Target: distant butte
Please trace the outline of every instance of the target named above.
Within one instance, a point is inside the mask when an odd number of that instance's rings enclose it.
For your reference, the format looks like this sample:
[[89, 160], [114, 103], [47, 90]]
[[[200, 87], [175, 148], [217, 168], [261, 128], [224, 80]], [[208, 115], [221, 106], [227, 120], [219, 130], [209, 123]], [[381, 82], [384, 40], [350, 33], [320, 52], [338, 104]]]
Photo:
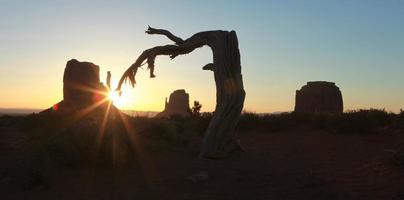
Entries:
[[76, 59], [72, 59], [67, 62], [64, 72], [63, 81], [63, 100], [53, 106], [50, 110], [57, 111], [58, 113], [65, 114], [73, 113], [89, 107], [93, 105], [100, 105], [104, 102], [108, 102], [107, 98], [108, 90], [100, 80], [99, 75], [99, 66], [94, 64], [90, 62], [80, 62]]
[[188, 117], [190, 116], [189, 99], [189, 94], [183, 89], [179, 89], [181, 90], [176, 90], [170, 94], [168, 103], [166, 97], [165, 107], [163, 111], [159, 113], [156, 117], [166, 117], [175, 116]]
[[339, 88], [333, 82], [321, 81], [313, 81], [309, 82], [299, 90], [296, 91], [295, 106], [295, 112], [316, 113], [343, 113], [343, 101], [341, 92]]
[[64, 72], [63, 83], [63, 91], [64, 101], [71, 104], [76, 105], [87, 105], [92, 104], [106, 97], [101, 95], [107, 93], [107, 88], [100, 82], [99, 73], [99, 66], [89, 62], [80, 62], [75, 59], [71, 59], [73, 60], [68, 61]]

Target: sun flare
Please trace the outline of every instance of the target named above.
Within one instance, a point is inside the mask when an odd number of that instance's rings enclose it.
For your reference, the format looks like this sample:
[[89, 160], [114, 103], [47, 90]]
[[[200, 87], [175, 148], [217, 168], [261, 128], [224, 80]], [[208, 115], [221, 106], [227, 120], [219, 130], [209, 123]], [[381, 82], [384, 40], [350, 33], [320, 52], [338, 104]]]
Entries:
[[118, 92], [114, 91], [110, 91], [108, 94], [108, 99], [114, 102], [119, 100], [120, 98]]
[[120, 92], [114, 91], [110, 91], [108, 94], [108, 98], [113, 104], [119, 108], [122, 108], [128, 105], [128, 103], [125, 97], [124, 96], [120, 96], [119, 93]]

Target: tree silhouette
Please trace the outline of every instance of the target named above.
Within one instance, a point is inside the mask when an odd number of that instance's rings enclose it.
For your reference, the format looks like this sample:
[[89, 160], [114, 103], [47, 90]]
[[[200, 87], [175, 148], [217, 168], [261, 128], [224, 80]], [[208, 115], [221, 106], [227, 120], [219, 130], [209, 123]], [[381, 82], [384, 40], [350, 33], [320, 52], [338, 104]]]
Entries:
[[200, 111], [202, 107], [202, 105], [198, 102], [200, 101], [194, 101], [193, 106], [191, 109], [191, 112], [193, 116], [200, 116]]
[[235, 134], [235, 128], [239, 120], [244, 103], [245, 95], [241, 72], [240, 55], [238, 45], [238, 40], [235, 31], [224, 31], [220, 30], [199, 32], [189, 38], [184, 40], [163, 29], [156, 29], [149, 26], [145, 33], [150, 34], [155, 34], [164, 35], [175, 43], [170, 45], [158, 46], [145, 50], [129, 68], [125, 71], [120, 80], [117, 89], [119, 92], [122, 85], [128, 79], [133, 87], [136, 82], [135, 77], [138, 69], [145, 60], [150, 70], [150, 77], [154, 79], [154, 63], [156, 56], [163, 55], [168, 55], [172, 60], [179, 55], [187, 54], [198, 48], [206, 45], [211, 48], [213, 55], [213, 63], [206, 64], [202, 69], [213, 71], [216, 85], [216, 107], [202, 142], [200, 158], [225, 158], [241, 148]]

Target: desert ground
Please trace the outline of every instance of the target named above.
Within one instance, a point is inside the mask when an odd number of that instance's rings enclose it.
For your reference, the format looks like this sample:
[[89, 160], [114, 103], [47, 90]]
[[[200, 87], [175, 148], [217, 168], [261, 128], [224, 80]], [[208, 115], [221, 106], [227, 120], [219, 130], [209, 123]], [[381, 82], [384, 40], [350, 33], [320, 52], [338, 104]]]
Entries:
[[[128, 160], [129, 154], [120, 154], [118, 148], [124, 144], [112, 138], [105, 137], [106, 142], [100, 154], [107, 155], [100, 161], [89, 158], [85, 150], [77, 150], [92, 143], [72, 144], [75, 140], [66, 139], [66, 143], [47, 142], [53, 133], [40, 133], [46, 136], [38, 136], [38, 131], [55, 130], [50, 128], [45, 129], [43, 123], [37, 120], [38, 115], [29, 117], [1, 117], [0, 132], [0, 187], [1, 199], [230, 199], [395, 199], [404, 199], [404, 157], [400, 150], [404, 145], [404, 134], [401, 129], [384, 127], [369, 133], [336, 131], [325, 128], [314, 128], [305, 121], [297, 125], [280, 125], [280, 117], [276, 126], [264, 126], [276, 122], [267, 119], [260, 123], [255, 122], [259, 116], [242, 116], [238, 130], [243, 152], [238, 152], [226, 159], [214, 160], [204, 160], [198, 158], [199, 147], [205, 122], [197, 121], [201, 125], [185, 137], [170, 138], [161, 136], [165, 134], [179, 134], [171, 130], [188, 130], [187, 124], [192, 124], [192, 120], [180, 119], [170, 119], [160, 120], [140, 118], [131, 120], [136, 137], [134, 158]], [[74, 123], [74, 129], [68, 129], [59, 136], [81, 127], [80, 134], [90, 129], [81, 126], [100, 126], [96, 122], [92, 125], [88, 125], [88, 121], [80, 121]], [[106, 135], [110, 132], [116, 132], [121, 130], [120, 126], [107, 124], [105, 129]], [[36, 150], [40, 145], [50, 145], [58, 154], [49, 154], [49, 147], [46, 151]], [[62, 145], [65, 150], [76, 152], [76, 154], [57, 150]], [[60, 124], [52, 123], [51, 127], [60, 127]], [[170, 128], [172, 123], [176, 123], [175, 129]]]

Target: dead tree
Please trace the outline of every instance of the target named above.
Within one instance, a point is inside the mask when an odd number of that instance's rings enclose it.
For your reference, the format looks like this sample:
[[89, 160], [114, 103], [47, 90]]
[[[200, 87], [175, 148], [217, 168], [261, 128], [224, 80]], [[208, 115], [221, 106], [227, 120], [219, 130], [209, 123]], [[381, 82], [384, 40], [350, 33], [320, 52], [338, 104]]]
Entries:
[[213, 55], [213, 63], [206, 64], [202, 69], [213, 71], [216, 85], [216, 107], [202, 142], [200, 157], [213, 159], [216, 158], [223, 158], [240, 149], [239, 143], [235, 134], [235, 128], [239, 120], [244, 103], [245, 95], [241, 71], [240, 56], [238, 45], [238, 40], [235, 31], [224, 31], [220, 30], [200, 32], [195, 34], [188, 39], [184, 40], [174, 35], [170, 31], [148, 27], [146, 34], [154, 34], [165, 35], [176, 44], [161, 46], [157, 46], [146, 50], [137, 58], [136, 62], [129, 67], [122, 76], [119, 82], [117, 90], [120, 91], [122, 84], [128, 79], [133, 87], [136, 82], [135, 77], [138, 69], [145, 60], [150, 70], [150, 77], [154, 79], [154, 63], [156, 56], [163, 55], [168, 55], [172, 59], [179, 55], [187, 54], [198, 48], [206, 45], [211, 48]]

